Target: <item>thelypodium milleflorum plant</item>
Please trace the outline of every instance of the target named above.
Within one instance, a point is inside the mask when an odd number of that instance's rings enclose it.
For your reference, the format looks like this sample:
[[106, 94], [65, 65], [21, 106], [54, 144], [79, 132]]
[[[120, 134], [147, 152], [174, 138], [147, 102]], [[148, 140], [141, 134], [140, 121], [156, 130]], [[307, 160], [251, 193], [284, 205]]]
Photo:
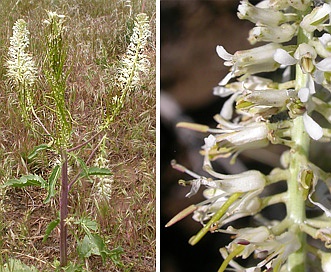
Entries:
[[[208, 173], [209, 177], [201, 176], [174, 162], [173, 167], [192, 176], [192, 181], [180, 181], [185, 185], [191, 185], [192, 189], [187, 196], [195, 195], [201, 185], [206, 187], [203, 193], [206, 199], [202, 202], [188, 207], [172, 219], [167, 226], [192, 213], [195, 220], [202, 223], [203, 227], [189, 242], [193, 246], [208, 232], [220, 232], [232, 235], [233, 241], [219, 250], [224, 260], [218, 271], [225, 271], [229, 265], [236, 271], [331, 271], [331, 212], [328, 197], [331, 184], [331, 174], [323, 171], [308, 159], [311, 141], [331, 142], [331, 130], [325, 127], [331, 120], [330, 94], [331, 90], [331, 1], [291, 0], [264, 0], [255, 6], [244, 0], [238, 6], [238, 17], [255, 23], [255, 27], [249, 32], [249, 41], [253, 44], [260, 42], [268, 42], [252, 49], [240, 51], [230, 54], [221, 46], [217, 46], [216, 51], [230, 71], [214, 90], [215, 95], [229, 98], [215, 119], [218, 123], [217, 129], [197, 124], [181, 123], [177, 126], [205, 132], [207, 136], [201, 152], [204, 157], [203, 169]], [[275, 168], [267, 176], [256, 170], [250, 170], [240, 174], [230, 175], [221, 174], [213, 169], [213, 160], [230, 156], [233, 162], [242, 150], [266, 147], [269, 144], [281, 144], [288, 147], [280, 159], [283, 168]], [[282, 202], [286, 207], [286, 217], [280, 221], [264, 219], [260, 213], [266, 207]], [[256, 221], [255, 227], [234, 228], [231, 224], [234, 220], [251, 215]], [[288, 188], [285, 192], [267, 195], [268, 186], [285, 180]], [[278, 70], [282, 72], [282, 82], [277, 82], [259, 75], [264, 72], [272, 72]], [[256, 258], [248, 269], [238, 263], [239, 258], [245, 259], [251, 257]], [[307, 217], [306, 207], [319, 209], [319, 217]]]

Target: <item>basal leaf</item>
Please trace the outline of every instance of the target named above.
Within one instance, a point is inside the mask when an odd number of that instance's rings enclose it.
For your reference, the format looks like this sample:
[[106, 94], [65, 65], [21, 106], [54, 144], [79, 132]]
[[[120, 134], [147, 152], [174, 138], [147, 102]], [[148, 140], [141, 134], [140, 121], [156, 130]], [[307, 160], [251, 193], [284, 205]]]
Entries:
[[14, 259], [10, 258], [7, 263], [3, 264], [5, 265], [0, 265], [0, 271], [5, 272], [19, 271], [20, 272], [38, 272], [38, 270], [33, 266], [28, 266], [24, 264], [24, 263], [17, 259]]
[[37, 175], [29, 174], [30, 175], [25, 175], [21, 177], [18, 179], [12, 179], [7, 181], [4, 185], [5, 186], [19, 187], [19, 188], [27, 186], [40, 186], [44, 187], [46, 183], [44, 179], [41, 177]]

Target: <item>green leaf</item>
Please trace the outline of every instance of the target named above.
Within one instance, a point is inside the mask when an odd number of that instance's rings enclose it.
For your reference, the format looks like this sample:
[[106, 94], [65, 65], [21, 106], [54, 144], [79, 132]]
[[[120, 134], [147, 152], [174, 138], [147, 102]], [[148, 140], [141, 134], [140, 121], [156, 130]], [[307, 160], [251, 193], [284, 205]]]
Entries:
[[93, 167], [91, 167], [86, 170], [88, 171], [84, 171], [86, 172], [81, 174], [85, 177], [86, 176], [90, 176], [107, 175], [112, 175], [112, 173], [109, 169], [105, 168]]
[[50, 145], [48, 144], [42, 144], [40, 145], [35, 147], [31, 153], [29, 154], [27, 158], [29, 161], [35, 158], [38, 154], [40, 152], [44, 150], [50, 149]]
[[77, 250], [80, 257], [84, 259], [89, 257], [93, 254], [98, 255], [100, 255], [100, 253], [97, 247], [92, 239], [87, 235], [85, 235], [84, 239], [80, 242], [78, 242], [77, 246]]
[[46, 183], [44, 179], [41, 177], [37, 175], [33, 175], [31, 174], [20, 177], [20, 179], [12, 179], [8, 181], [3, 185], [5, 186], [20, 187], [31, 186], [39, 186], [44, 187]]
[[58, 217], [57, 219], [52, 221], [53, 222], [50, 222], [46, 229], [45, 234], [42, 241], [45, 242], [51, 233], [59, 223], [60, 221], [60, 220]]
[[92, 231], [96, 231], [98, 230], [98, 226], [97, 222], [93, 220], [88, 217], [82, 217], [74, 222], [74, 224], [80, 225], [81, 227], [84, 231], [86, 235], [91, 236], [91, 229]]
[[45, 200], [44, 201], [45, 204], [47, 204], [55, 194], [55, 186], [57, 180], [58, 180], [60, 173], [60, 169], [61, 171], [60, 165], [56, 165], [53, 170], [50, 177], [49, 177], [47, 189], [48, 194]]
[[0, 271], [3, 272], [10, 272], [14, 271], [25, 272], [38, 272], [38, 270], [33, 266], [28, 266], [23, 263], [19, 260], [10, 258], [7, 263], [6, 263], [2, 266], [1, 264], [0, 269]]
[[77, 157], [76, 159], [79, 163], [81, 168], [82, 168], [83, 172], [81, 175], [81, 177], [86, 177], [90, 176], [88, 174], [88, 168], [84, 161], [81, 159]]
[[87, 270], [83, 268], [83, 264], [81, 263], [76, 264], [71, 262], [65, 267], [61, 269], [63, 269], [63, 271], [68, 272], [82, 272], [86, 271], [87, 272]]
[[[84, 229], [85, 230], [89, 230], [87, 231], [91, 230], [96, 231], [98, 230], [98, 225], [96, 221], [92, 220], [91, 219], [87, 217], [83, 217], [83, 218], [79, 220], [79, 222]], [[89, 232], [90, 233], [85, 233], [87, 234], [91, 233]]]
[[122, 247], [119, 246], [111, 250], [107, 250], [107, 255], [112, 261], [115, 265], [122, 267], [124, 266], [122, 262], [121, 261], [121, 253], [122, 255], [124, 251]]
[[123, 253], [123, 249], [120, 247], [118, 247], [112, 250], [107, 249], [103, 239], [98, 235], [96, 234], [92, 234], [90, 235], [85, 235], [84, 239], [80, 242], [78, 242], [77, 250], [80, 257], [83, 258], [87, 258], [91, 256], [92, 255], [96, 255], [101, 256], [101, 257], [104, 263], [106, 259], [108, 256], [115, 264], [119, 266], [123, 266], [123, 265], [120, 259], [120, 255]]

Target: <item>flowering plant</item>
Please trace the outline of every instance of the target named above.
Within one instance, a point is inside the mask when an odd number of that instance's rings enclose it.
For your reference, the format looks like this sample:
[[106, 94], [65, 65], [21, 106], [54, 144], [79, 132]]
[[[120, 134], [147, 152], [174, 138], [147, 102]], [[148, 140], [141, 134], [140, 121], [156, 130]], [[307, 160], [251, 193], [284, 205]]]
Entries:
[[[224, 60], [224, 65], [230, 67], [230, 71], [214, 89], [214, 94], [223, 97], [229, 96], [220, 113], [214, 117], [218, 124], [216, 129], [204, 125], [181, 122], [177, 126], [207, 133], [201, 153], [204, 157], [203, 168], [210, 177], [200, 176], [174, 161], [172, 163], [173, 167], [192, 176], [192, 181], [179, 181], [184, 185], [192, 185], [187, 197], [196, 194], [201, 186], [206, 187], [203, 194], [206, 200], [188, 207], [171, 219], [166, 226], [170, 226], [193, 212], [193, 218], [204, 226], [189, 242], [193, 246], [208, 232], [219, 232], [231, 234], [234, 240], [219, 250], [224, 260], [218, 271], [223, 271], [230, 265], [236, 271], [308, 271], [310, 265], [307, 259], [308, 254], [319, 259], [319, 271], [331, 271], [331, 255], [329, 250], [331, 246], [331, 213], [327, 199], [331, 182], [331, 175], [309, 161], [310, 141], [331, 142], [331, 130], [320, 125], [322, 118], [331, 123], [331, 105], [328, 98], [331, 91], [331, 1], [295, 0], [264, 0], [254, 6], [247, 0], [241, 0], [238, 9], [238, 17], [252, 22], [256, 25], [249, 33], [249, 41], [253, 44], [260, 42], [268, 42], [261, 46], [229, 54], [223, 46], [217, 46], [216, 51], [220, 58]], [[213, 169], [213, 160], [230, 156], [232, 163], [243, 150], [261, 148], [270, 144], [281, 144], [289, 147], [281, 156], [282, 168], [275, 168], [267, 176], [256, 170], [250, 170], [234, 175], [221, 174]], [[265, 219], [260, 213], [264, 208], [282, 202], [286, 207], [286, 217], [280, 221]], [[246, 216], [253, 216], [259, 226], [236, 229], [230, 224], [235, 220]], [[285, 192], [268, 195], [264, 192], [267, 187], [285, 180], [288, 188]], [[282, 71], [282, 82], [276, 82], [270, 79], [261, 77], [260, 73], [277, 71]], [[239, 258], [245, 259], [253, 255], [258, 261], [246, 269], [234, 259]], [[308, 217], [306, 213], [307, 206], [316, 208], [321, 214], [316, 217]], [[317, 241], [308, 244], [308, 236]]]

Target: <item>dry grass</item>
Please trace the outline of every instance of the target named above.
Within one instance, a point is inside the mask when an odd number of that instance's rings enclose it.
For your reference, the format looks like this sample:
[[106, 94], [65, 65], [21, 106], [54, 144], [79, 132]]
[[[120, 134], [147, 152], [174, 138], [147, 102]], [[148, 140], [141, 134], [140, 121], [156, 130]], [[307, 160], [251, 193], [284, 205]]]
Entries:
[[[70, 73], [67, 84], [67, 97], [70, 102], [70, 110], [75, 121], [73, 140], [76, 145], [89, 138], [101, 122], [102, 102], [106, 94], [117, 92], [110, 89], [116, 63], [125, 53], [133, 26], [133, 17], [142, 10], [143, 1], [137, 0], [128, 1], [86, 0], [63, 1], [59, 0], [20, 0], [2, 0], [0, 4], [0, 101], [0, 182], [4, 183], [8, 178], [17, 177], [28, 172], [48, 176], [51, 170], [49, 163], [55, 159], [54, 154], [46, 153], [28, 165], [26, 157], [33, 147], [45, 142], [44, 138], [24, 127], [21, 120], [16, 98], [6, 81], [4, 64], [14, 21], [21, 18], [27, 21], [30, 34], [30, 49], [39, 67], [43, 65], [45, 48], [43, 20], [47, 17], [45, 10], [51, 10], [67, 16], [66, 29], [66, 38], [68, 49], [67, 69]], [[91, 271], [155, 271], [155, 126], [155, 19], [155, 1], [149, 0], [144, 3], [144, 10], [151, 19], [151, 27], [153, 34], [148, 46], [148, 55], [152, 67], [148, 75], [143, 79], [140, 89], [132, 94], [123, 111], [107, 132], [107, 156], [113, 176], [112, 190], [110, 199], [96, 201], [93, 183], [87, 182], [77, 183], [71, 190], [69, 204], [69, 214], [76, 218], [88, 216], [96, 220], [100, 227], [100, 235], [105, 238], [109, 249], [121, 246], [124, 250], [122, 257], [123, 267], [116, 266], [108, 259], [104, 265], [99, 256], [93, 256], [86, 260], [84, 266]], [[26, 264], [35, 266], [41, 271], [54, 271], [54, 260], [58, 259], [59, 251], [58, 245], [59, 233], [55, 230], [46, 242], [42, 244], [42, 238], [48, 224], [57, 217], [58, 199], [53, 200], [50, 204], [43, 204], [46, 194], [45, 190], [33, 187], [23, 189], [1, 188], [0, 217], [1, 261], [5, 263], [8, 258], [19, 259]], [[80, 234], [74, 225], [69, 225], [69, 233], [69, 261], [79, 262], [74, 236]], [[43, 107], [45, 93], [49, 91], [40, 69], [40, 75], [35, 92], [39, 108]], [[80, 155], [86, 159], [100, 139], [94, 139]], [[46, 111], [40, 111], [40, 118], [51, 127], [52, 121]], [[125, 5], [131, 1], [131, 9]]]

